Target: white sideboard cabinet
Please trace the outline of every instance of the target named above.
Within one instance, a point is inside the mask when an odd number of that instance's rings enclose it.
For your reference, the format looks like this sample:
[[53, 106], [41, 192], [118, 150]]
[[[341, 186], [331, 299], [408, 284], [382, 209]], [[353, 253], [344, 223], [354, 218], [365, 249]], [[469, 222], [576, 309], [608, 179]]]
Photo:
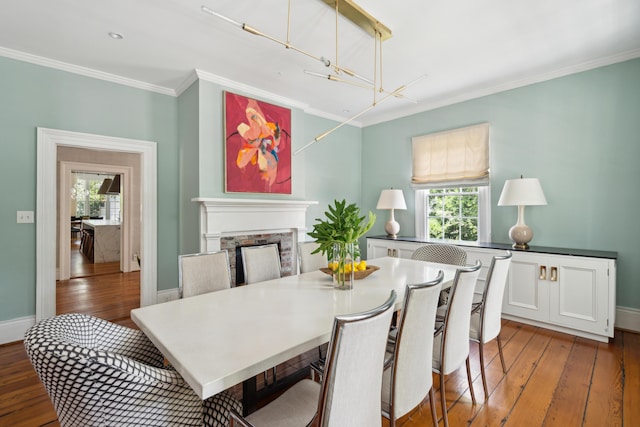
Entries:
[[[513, 256], [503, 301], [503, 317], [522, 322], [605, 342], [614, 334], [616, 299], [616, 263], [617, 253], [585, 250], [533, 247], [528, 250], [513, 250], [509, 244], [482, 243], [475, 245], [458, 245], [467, 251], [467, 264], [474, 264], [478, 259], [483, 263], [476, 290], [483, 289], [492, 257], [510, 250]], [[414, 250], [431, 242], [410, 238], [388, 239], [384, 237], [367, 238], [367, 258], [389, 256], [410, 258]]]

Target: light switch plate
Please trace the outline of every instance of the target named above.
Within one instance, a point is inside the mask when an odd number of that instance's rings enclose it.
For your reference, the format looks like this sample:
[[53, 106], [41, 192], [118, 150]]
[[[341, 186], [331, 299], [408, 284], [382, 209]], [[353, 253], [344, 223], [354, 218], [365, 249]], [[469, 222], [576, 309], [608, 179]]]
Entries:
[[17, 223], [33, 223], [34, 221], [34, 212], [32, 211], [17, 211]]

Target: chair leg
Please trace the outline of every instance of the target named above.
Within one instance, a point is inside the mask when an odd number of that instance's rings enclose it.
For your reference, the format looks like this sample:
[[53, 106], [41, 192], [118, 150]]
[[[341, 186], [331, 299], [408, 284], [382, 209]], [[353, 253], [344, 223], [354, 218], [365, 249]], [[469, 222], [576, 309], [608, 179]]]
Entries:
[[430, 406], [432, 417], [432, 419], [434, 427], [437, 427], [438, 425], [437, 415], [435, 403], [435, 394], [433, 386], [430, 388], [429, 395]]
[[469, 388], [471, 395], [473, 404], [476, 404], [476, 400], [473, 386], [471, 373], [470, 366], [470, 362], [469, 355], [466, 360], [466, 364], [467, 376]]
[[507, 370], [506, 369], [505, 361], [504, 361], [502, 345], [500, 335], [498, 334], [496, 338], [497, 340], [499, 352], [499, 354], [502, 366], [503, 372], [504, 373], [506, 374]]
[[444, 374], [440, 373], [440, 389], [441, 403], [442, 411], [443, 425], [444, 427], [448, 427], [449, 425], [448, 420], [446, 403], [445, 388], [445, 383]]
[[482, 342], [482, 340], [480, 340], [478, 344], [479, 348], [479, 354], [480, 362], [481, 374], [484, 392], [485, 398], [485, 400], [488, 399], [488, 388], [486, 378], [485, 368], [484, 355], [484, 346]]

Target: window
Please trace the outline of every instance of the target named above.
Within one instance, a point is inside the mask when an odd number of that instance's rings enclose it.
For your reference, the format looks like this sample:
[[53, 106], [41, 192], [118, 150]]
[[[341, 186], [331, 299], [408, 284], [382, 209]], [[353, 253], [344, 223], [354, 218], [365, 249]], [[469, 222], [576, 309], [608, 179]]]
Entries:
[[437, 239], [459, 241], [491, 241], [490, 224], [489, 155], [489, 123], [482, 124], [415, 137], [412, 139], [413, 153], [413, 166], [412, 185], [416, 194], [416, 236], [423, 239]]
[[481, 241], [491, 241], [490, 218], [490, 190], [488, 186], [481, 186], [477, 187], [456, 187], [421, 189], [416, 189], [416, 236], [423, 239], [436, 239], [472, 242]]

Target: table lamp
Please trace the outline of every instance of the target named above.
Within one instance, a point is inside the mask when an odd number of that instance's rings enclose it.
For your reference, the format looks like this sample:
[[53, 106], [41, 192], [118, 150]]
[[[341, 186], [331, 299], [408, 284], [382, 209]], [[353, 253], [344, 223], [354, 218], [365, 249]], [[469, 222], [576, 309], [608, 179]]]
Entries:
[[386, 189], [381, 192], [376, 209], [390, 209], [390, 218], [385, 225], [385, 230], [387, 233], [387, 237], [395, 239], [400, 229], [400, 224], [394, 219], [394, 209], [406, 209], [406, 205], [402, 190], [398, 189]]
[[524, 215], [524, 207], [534, 205], [548, 205], [539, 181], [537, 178], [522, 178], [518, 179], [506, 180], [497, 206], [518, 206], [518, 218], [517, 222], [509, 231], [509, 237], [514, 242], [512, 246], [516, 249], [529, 249], [528, 243], [532, 240], [533, 233], [530, 227], [525, 224]]

